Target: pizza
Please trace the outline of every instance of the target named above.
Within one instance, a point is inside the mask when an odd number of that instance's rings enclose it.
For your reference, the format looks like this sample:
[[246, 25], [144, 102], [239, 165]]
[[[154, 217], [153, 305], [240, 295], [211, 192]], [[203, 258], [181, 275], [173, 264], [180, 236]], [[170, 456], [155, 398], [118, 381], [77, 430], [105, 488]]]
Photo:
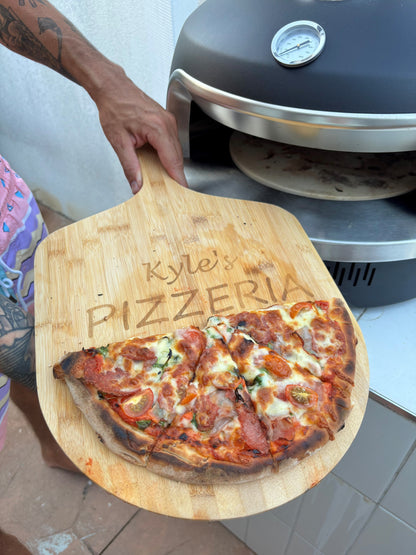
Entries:
[[340, 299], [289, 303], [227, 315], [212, 315], [202, 328], [191, 326], [165, 334], [132, 338], [67, 354], [53, 368], [55, 378], [65, 381], [75, 402], [103, 443], [116, 454], [157, 474], [182, 482], [204, 484], [236, 483], [257, 479], [279, 471], [284, 465], [295, 464], [334, 439], [343, 426], [352, 407], [351, 397], [354, 385], [356, 337], [348, 311]]

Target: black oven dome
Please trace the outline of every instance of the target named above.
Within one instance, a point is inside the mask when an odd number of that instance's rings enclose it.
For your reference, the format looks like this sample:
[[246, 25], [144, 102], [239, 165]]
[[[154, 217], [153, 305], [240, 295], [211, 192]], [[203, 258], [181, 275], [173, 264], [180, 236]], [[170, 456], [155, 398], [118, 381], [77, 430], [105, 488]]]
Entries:
[[[416, 0], [206, 0], [185, 22], [177, 42], [172, 63], [172, 72], [179, 68], [198, 81], [221, 91], [268, 104], [319, 111], [378, 114], [416, 114]], [[281, 66], [271, 55], [272, 38], [281, 27], [296, 20], [311, 20], [322, 26], [326, 34], [326, 44], [320, 56], [308, 65], [292, 68]]]

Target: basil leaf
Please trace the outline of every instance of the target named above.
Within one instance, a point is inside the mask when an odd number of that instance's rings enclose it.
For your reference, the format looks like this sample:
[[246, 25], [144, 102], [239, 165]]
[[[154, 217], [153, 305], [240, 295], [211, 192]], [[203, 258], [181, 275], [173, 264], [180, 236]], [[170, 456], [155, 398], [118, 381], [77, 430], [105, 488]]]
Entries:
[[96, 349], [97, 353], [101, 354], [103, 357], [107, 357], [108, 355], [108, 349], [109, 345], [105, 346], [102, 346]]
[[263, 381], [263, 377], [262, 374], [258, 374], [254, 379], [252, 385], [255, 386], [262, 386]]
[[151, 420], [138, 420], [140, 421], [136, 421], [136, 424], [140, 430], [144, 430], [151, 424]]

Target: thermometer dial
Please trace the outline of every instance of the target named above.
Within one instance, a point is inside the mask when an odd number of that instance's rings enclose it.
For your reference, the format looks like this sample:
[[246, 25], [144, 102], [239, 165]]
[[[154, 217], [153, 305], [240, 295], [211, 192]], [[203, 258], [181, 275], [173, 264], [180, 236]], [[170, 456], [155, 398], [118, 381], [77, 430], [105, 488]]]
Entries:
[[301, 20], [287, 24], [278, 31], [273, 38], [271, 45], [272, 56], [282, 65], [288, 67], [297, 67], [305, 65], [316, 59], [322, 51], [325, 44], [326, 37], [324, 29], [318, 24], [311, 21]]

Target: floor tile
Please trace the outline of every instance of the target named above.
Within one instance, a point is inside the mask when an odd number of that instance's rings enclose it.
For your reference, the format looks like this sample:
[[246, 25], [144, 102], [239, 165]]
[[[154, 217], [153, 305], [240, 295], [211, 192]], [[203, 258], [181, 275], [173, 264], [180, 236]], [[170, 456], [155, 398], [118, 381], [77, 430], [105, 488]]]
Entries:
[[245, 542], [246, 538], [248, 522], [248, 517], [240, 518], [230, 519], [222, 521], [222, 524], [228, 529], [237, 537], [242, 541]]
[[123, 553], [131, 555], [182, 555], [251, 555], [252, 553], [241, 541], [231, 534], [218, 522], [191, 521], [154, 514], [147, 511], [139, 511], [114, 540], [108, 548], [104, 550], [102, 555], [119, 555]]
[[408, 526], [386, 511], [379, 507], [372, 516], [371, 520], [360, 535], [350, 551], [348, 555], [390, 555], [394, 554], [407, 555], [415, 555], [416, 549], [416, 530]]
[[111, 543], [113, 539], [137, 513], [139, 509], [109, 494], [104, 490], [88, 481], [88, 485], [84, 490], [84, 496], [79, 508], [79, 512], [72, 528], [76, 534], [93, 553], [100, 553]]
[[342, 555], [350, 547], [374, 509], [375, 505], [334, 475], [330, 474], [315, 487], [305, 494], [295, 526], [295, 531], [311, 544], [316, 547], [324, 553]]
[[337, 476], [357, 489], [374, 501], [378, 501], [388, 485], [394, 479], [394, 474], [411, 447], [416, 438], [416, 424], [388, 409], [377, 402], [369, 399], [362, 425], [351, 447], [333, 471]]
[[296, 521], [297, 516], [299, 512], [301, 503], [303, 499], [303, 495], [302, 495], [289, 502], [282, 505], [272, 510], [272, 512], [277, 518], [291, 527], [293, 527]]
[[290, 538], [291, 528], [274, 516], [271, 510], [249, 518], [247, 530], [246, 541], [247, 545], [258, 555], [284, 555], [286, 547]]
[[303, 538], [295, 532], [292, 537], [289, 544], [285, 555], [322, 555], [318, 548], [313, 546]]
[[[55, 533], [64, 531], [71, 527], [78, 514], [80, 501], [83, 496], [83, 492], [88, 480], [85, 476], [47, 467], [42, 460], [38, 443], [20, 412], [11, 402], [8, 413], [8, 427], [5, 447], [0, 454], [1, 475], [5, 474], [9, 478], [7, 483], [2, 481], [0, 492], [0, 525], [8, 532], [17, 536], [21, 542], [28, 545], [33, 541], [50, 536]], [[21, 448], [24, 458], [19, 452]]]
[[34, 553], [41, 555], [90, 555], [91, 553], [88, 549], [71, 531], [50, 535], [52, 536], [36, 540], [31, 540], [28, 544], [29, 549]]
[[381, 501], [381, 505], [416, 529], [416, 448], [403, 467], [385, 496]]

